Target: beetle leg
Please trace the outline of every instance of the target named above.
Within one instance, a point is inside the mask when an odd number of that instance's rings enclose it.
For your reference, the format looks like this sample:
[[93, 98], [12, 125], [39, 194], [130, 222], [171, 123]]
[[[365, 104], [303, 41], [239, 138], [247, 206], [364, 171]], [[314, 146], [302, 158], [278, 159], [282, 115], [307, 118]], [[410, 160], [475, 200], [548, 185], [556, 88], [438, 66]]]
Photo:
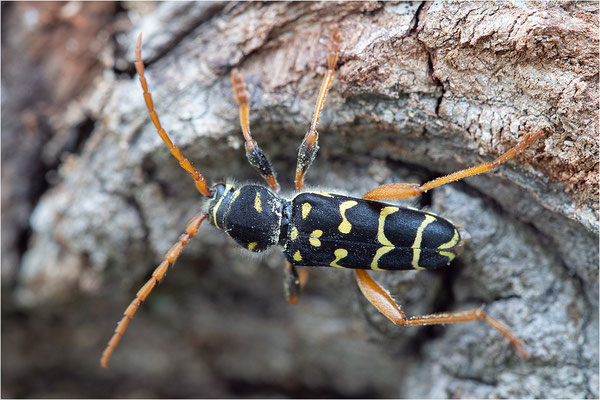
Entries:
[[291, 304], [295, 304], [298, 302], [301, 289], [300, 281], [297, 270], [290, 262], [286, 261], [286, 265], [284, 269], [284, 293], [287, 301]]
[[250, 164], [256, 168], [275, 192], [279, 191], [280, 187], [277, 181], [274, 170], [270, 161], [252, 137], [249, 126], [249, 117], [250, 107], [248, 102], [249, 98], [249, 94], [246, 89], [246, 85], [238, 69], [231, 70], [231, 81], [233, 88], [235, 101], [239, 104], [240, 122], [245, 141], [246, 154]]
[[319, 148], [318, 143], [318, 135], [317, 127], [320, 115], [322, 111], [326, 96], [331, 86], [335, 73], [335, 69], [339, 55], [341, 36], [338, 29], [334, 28], [331, 33], [327, 56], [328, 62], [328, 69], [321, 84], [310, 127], [305, 136], [299, 148], [295, 182], [297, 191], [304, 189], [304, 176], [314, 160], [317, 152]]
[[466, 322], [483, 320], [500, 332], [510, 341], [523, 358], [529, 358], [528, 354], [523, 348], [524, 342], [513, 333], [510, 330], [506, 325], [496, 319], [489, 316], [481, 308], [463, 311], [442, 313], [416, 317], [407, 318], [395, 301], [391, 297], [388, 292], [370, 277], [366, 270], [355, 269], [357, 282], [360, 289], [363, 294], [369, 301], [374, 306], [384, 315], [394, 323], [398, 325], [416, 326]]
[[298, 268], [290, 263], [291, 262], [286, 261], [286, 265], [284, 269], [284, 293], [287, 301], [291, 304], [295, 304], [299, 301], [299, 297], [300, 293], [306, 284], [308, 277], [308, 271], [303, 267]]
[[528, 131], [520, 140], [517, 144], [499, 157], [493, 161], [487, 162], [440, 177], [421, 185], [401, 183], [397, 184], [388, 184], [380, 186], [364, 194], [363, 198], [369, 200], [393, 200], [414, 197], [433, 188], [468, 177], [487, 172], [495, 168], [501, 164], [512, 158], [530, 145], [545, 133], [543, 129]]
[[103, 368], [107, 367], [108, 361], [126, 330], [129, 323], [141, 304], [148, 296], [157, 283], [161, 281], [165, 276], [169, 266], [173, 264], [179, 256], [183, 248], [198, 231], [199, 227], [206, 217], [206, 214], [200, 213], [193, 218], [187, 226], [185, 232], [166, 254], [164, 259], [154, 271], [152, 276], [142, 288], [137, 292], [136, 297], [127, 308], [124, 312], [124, 315], [118, 324], [112, 337], [103, 352], [100, 363]]

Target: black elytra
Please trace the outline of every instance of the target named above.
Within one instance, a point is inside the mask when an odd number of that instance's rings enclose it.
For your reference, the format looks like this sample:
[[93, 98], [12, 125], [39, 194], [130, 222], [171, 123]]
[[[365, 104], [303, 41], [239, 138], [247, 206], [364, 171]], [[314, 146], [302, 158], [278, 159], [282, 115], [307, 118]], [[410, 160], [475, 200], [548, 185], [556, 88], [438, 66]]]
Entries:
[[323, 192], [301, 192], [288, 201], [267, 188], [259, 185], [244, 185], [238, 188], [229, 184], [216, 184], [213, 189], [213, 194], [204, 207], [211, 224], [225, 232], [244, 248], [254, 252], [260, 252], [274, 246], [281, 246], [288, 261], [295, 266], [327, 266], [343, 268], [381, 270], [429, 269], [448, 265], [462, 250], [462, 242], [459, 230], [450, 222], [432, 213], [385, 203]]

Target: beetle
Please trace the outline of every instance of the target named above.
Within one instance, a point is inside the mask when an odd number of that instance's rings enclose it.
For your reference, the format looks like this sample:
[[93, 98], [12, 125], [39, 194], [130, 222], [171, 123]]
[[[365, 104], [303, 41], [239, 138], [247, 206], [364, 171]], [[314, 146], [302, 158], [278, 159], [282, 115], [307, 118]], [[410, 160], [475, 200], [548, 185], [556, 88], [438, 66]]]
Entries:
[[532, 129], [526, 132], [516, 145], [494, 160], [452, 173], [422, 184], [396, 183], [379, 186], [359, 198], [321, 191], [305, 191], [304, 178], [319, 149], [317, 125], [328, 92], [333, 81], [341, 45], [341, 33], [333, 27], [328, 45], [327, 60], [328, 67], [321, 84], [310, 127], [299, 147], [295, 180], [296, 195], [289, 200], [278, 195], [280, 187], [271, 163], [251, 134], [249, 126], [249, 93], [238, 69], [231, 70], [231, 81], [235, 99], [239, 106], [240, 125], [244, 136], [246, 153], [249, 163], [259, 171], [269, 186], [249, 184], [239, 186], [221, 183], [209, 186], [203, 176], [172, 142], [159, 120], [148, 87], [141, 54], [142, 36], [138, 35], [135, 53], [135, 65], [150, 118], [158, 133], [180, 165], [192, 178], [198, 191], [207, 199], [201, 211], [191, 220], [182, 234], [125, 311], [101, 357], [100, 364], [105, 367], [136, 311], [175, 261], [205, 220], [225, 233], [242, 247], [252, 252], [261, 252], [276, 245], [282, 248], [286, 258], [284, 289], [288, 302], [296, 304], [305, 279], [304, 270], [298, 271], [298, 266], [321, 266], [353, 269], [361, 292], [378, 310], [395, 324], [411, 326], [453, 323], [483, 320], [504, 335], [524, 358], [528, 357], [524, 344], [506, 325], [485, 313], [482, 308], [414, 317], [407, 317], [385, 289], [369, 276], [367, 270], [382, 270], [431, 269], [446, 266], [461, 252], [465, 241], [460, 229], [447, 220], [433, 213], [381, 202], [415, 197], [433, 188], [489, 171], [512, 158], [543, 135], [544, 129]]

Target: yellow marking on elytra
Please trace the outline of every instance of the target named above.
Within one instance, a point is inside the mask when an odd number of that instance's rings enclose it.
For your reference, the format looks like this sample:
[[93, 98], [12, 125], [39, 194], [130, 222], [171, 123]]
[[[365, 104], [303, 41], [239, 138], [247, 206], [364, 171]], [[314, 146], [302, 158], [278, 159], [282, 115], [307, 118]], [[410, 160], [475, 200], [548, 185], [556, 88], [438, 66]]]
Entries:
[[338, 230], [342, 233], [347, 234], [351, 231], [352, 227], [352, 226], [348, 220], [345, 215], [345, 212], [349, 209], [357, 205], [358, 204], [356, 201], [352, 200], [350, 201], [346, 201], [340, 204], [339, 208], [342, 219], [342, 223], [339, 225]]
[[213, 209], [213, 219], [215, 226], [215, 227], [220, 228], [218, 224], [216, 215], [219, 208], [223, 200], [223, 197], [221, 197], [216, 204]]
[[234, 193], [232, 198], [232, 202], [234, 200], [240, 195], [241, 189], [237, 189]]
[[313, 206], [309, 203], [307, 202], [302, 204], [302, 218], [305, 219], [308, 215], [312, 207]]
[[420, 258], [422, 237], [425, 228], [431, 223], [437, 220], [437, 218], [426, 214], [424, 220], [421, 224], [417, 230], [416, 235], [414, 242], [412, 246], [413, 250], [413, 255], [412, 264], [413, 268], [418, 269], [426, 269], [418, 265], [419, 259]]
[[302, 261], [302, 257], [299, 250], [298, 250], [294, 253], [293, 258], [296, 262]]
[[292, 227], [290, 234], [290, 238], [291, 240], [295, 240], [298, 236], [298, 229], [296, 227]]
[[317, 247], [321, 246], [321, 242], [318, 238], [323, 234], [323, 231], [321, 230], [314, 230], [310, 235], [309, 241], [312, 246]]
[[248, 250], [252, 251], [257, 245], [259, 243], [255, 242], [252, 242], [248, 244]]
[[388, 246], [394, 246], [386, 237], [384, 233], [385, 220], [387, 216], [392, 214], [398, 211], [400, 209], [397, 207], [388, 207], [383, 208], [380, 213], [378, 224], [377, 240], [382, 244]]
[[414, 269], [420, 270], [424, 270], [425, 268], [418, 265], [418, 262], [420, 258], [421, 251], [420, 247], [419, 249], [413, 249], [413, 253], [412, 266]]
[[348, 255], [348, 251], [340, 248], [341, 249], [336, 249], [334, 252], [334, 256], [337, 258], [329, 264], [331, 266], [339, 268], [346, 268], [336, 263]]
[[[442, 244], [443, 245], [438, 246], [438, 249], [446, 249], [454, 247], [458, 242], [459, 240], [459, 235], [458, 230], [454, 229], [454, 234], [451, 240], [446, 243]], [[440, 254], [442, 253], [441, 251]]]
[[439, 252], [440, 255], [448, 257], [448, 263], [450, 263], [456, 256], [456, 254], [452, 252], [440, 251], [442, 252]]
[[262, 210], [262, 205], [260, 192], [256, 192], [255, 200], [254, 202], [254, 206], [255, 210], [259, 213], [262, 213], [263, 209]]
[[320, 195], [326, 197], [333, 197], [333, 195], [329, 193], [321, 191], [317, 193]]
[[373, 270], [382, 270], [382, 269], [378, 267], [378, 262], [381, 257], [390, 251], [394, 249], [394, 247], [386, 246], [381, 246], [377, 251], [374, 257], [370, 267]]

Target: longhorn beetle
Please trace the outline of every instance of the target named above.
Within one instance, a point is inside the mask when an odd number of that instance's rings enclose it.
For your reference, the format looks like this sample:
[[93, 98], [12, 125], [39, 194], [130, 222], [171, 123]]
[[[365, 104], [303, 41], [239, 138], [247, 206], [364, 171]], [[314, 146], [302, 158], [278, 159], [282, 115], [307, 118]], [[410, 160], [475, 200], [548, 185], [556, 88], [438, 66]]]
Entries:
[[321, 84], [311, 124], [298, 150], [295, 186], [298, 193], [290, 200], [277, 195], [280, 188], [271, 163], [252, 136], [249, 127], [249, 94], [240, 72], [235, 68], [230, 74], [235, 99], [239, 106], [240, 121], [248, 160], [262, 175], [270, 187], [250, 184], [239, 187], [220, 183], [209, 187], [204, 178], [172, 142], [159, 121], [145, 76], [141, 53], [142, 40], [141, 33], [137, 38], [135, 63], [149, 115], [158, 133], [182, 168], [190, 174], [200, 194], [207, 198], [201, 211], [191, 220], [182, 234], [125, 311], [100, 360], [101, 366], [106, 367], [109, 359], [138, 308], [176, 260], [204, 220], [224, 231], [237, 243], [252, 252], [261, 252], [273, 246], [281, 246], [286, 258], [284, 285], [286, 298], [292, 304], [297, 302], [306, 275], [297, 271], [296, 266], [318, 266], [354, 269], [358, 286], [366, 298], [383, 314], [395, 324], [412, 326], [453, 323], [483, 320], [503, 334], [523, 357], [529, 357], [523, 348], [524, 344], [506, 325], [485, 313], [482, 308], [408, 318], [387, 292], [368, 275], [367, 269], [380, 271], [435, 268], [447, 265], [461, 252], [464, 242], [458, 228], [448, 221], [432, 213], [384, 203], [378, 201], [410, 198], [442, 185], [489, 171], [512, 158], [544, 134], [542, 129], [528, 130], [516, 145], [494, 160], [438, 178], [423, 184], [398, 183], [382, 185], [357, 198], [332, 193], [304, 191], [304, 177], [319, 150], [317, 125], [327, 94], [333, 79], [340, 49], [341, 35], [335, 27], [331, 33], [327, 55], [328, 68]]

